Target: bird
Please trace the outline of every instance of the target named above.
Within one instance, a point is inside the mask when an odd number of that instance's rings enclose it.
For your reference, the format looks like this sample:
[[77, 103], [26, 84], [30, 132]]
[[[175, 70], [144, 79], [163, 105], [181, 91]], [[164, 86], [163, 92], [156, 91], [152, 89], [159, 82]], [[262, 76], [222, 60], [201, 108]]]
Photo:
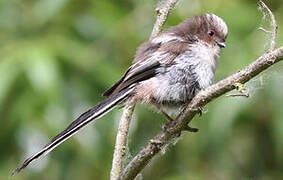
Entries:
[[72, 136], [89, 123], [102, 117], [118, 105], [124, 104], [127, 100], [131, 100], [136, 103], [140, 103], [152, 105], [170, 121], [174, 119], [167, 113], [170, 111], [178, 111], [181, 107], [190, 102], [199, 91], [213, 84], [215, 73], [217, 66], [221, 48], [226, 46], [225, 42], [228, 34], [228, 27], [224, 20], [215, 14], [208, 13], [192, 17], [187, 19], [175, 26], [170, 27], [148, 41], [141, 44], [137, 50], [132, 64], [127, 70], [120, 80], [118, 81], [110, 88], [102, 94], [107, 98], [102, 102], [82, 114], [76, 119], [64, 130], [55, 137], [39, 151], [25, 160], [21, 166], [13, 171], [13, 175], [18, 173], [30, 164], [34, 160], [48, 153]]

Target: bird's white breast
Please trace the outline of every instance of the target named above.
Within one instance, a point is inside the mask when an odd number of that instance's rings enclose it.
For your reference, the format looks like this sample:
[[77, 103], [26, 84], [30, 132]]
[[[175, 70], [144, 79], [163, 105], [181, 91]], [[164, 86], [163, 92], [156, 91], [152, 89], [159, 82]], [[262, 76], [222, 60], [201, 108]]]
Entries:
[[197, 45], [192, 45], [190, 53], [194, 53], [194, 58], [195, 70], [194, 70], [197, 75], [199, 84], [201, 89], [203, 89], [209, 86], [213, 83], [214, 79], [215, 71], [217, 67], [220, 48], [217, 46], [212, 47], [206, 44], [202, 43], [198, 43]]

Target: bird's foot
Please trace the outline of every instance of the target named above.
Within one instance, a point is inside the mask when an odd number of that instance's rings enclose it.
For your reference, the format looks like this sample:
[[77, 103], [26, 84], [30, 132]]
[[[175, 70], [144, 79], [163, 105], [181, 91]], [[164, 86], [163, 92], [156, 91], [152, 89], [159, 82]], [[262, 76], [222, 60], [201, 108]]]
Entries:
[[198, 107], [197, 110], [200, 117], [203, 115], [204, 111], [205, 110], [201, 107]]
[[[202, 108], [204, 107], [200, 107], [193, 109], [195, 112], [196, 110], [199, 115], [200, 116], [202, 116], [206, 111]], [[188, 104], [184, 104], [181, 109], [181, 111], [184, 111], [188, 106]]]

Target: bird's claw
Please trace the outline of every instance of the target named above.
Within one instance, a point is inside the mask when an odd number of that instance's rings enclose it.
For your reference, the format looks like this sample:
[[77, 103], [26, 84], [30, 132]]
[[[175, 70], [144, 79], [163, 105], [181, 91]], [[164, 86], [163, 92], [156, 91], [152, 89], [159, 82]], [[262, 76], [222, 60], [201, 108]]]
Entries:
[[202, 107], [198, 107], [198, 113], [200, 117], [203, 115], [204, 109]]

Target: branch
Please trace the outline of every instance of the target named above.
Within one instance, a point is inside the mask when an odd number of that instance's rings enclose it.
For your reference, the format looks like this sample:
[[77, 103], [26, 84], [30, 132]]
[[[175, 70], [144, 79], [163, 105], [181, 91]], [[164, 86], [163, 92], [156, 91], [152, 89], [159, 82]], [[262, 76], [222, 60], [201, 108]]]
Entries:
[[260, 2], [264, 8], [266, 8], [270, 15], [271, 19], [272, 32], [272, 37], [269, 52], [264, 54], [257, 59], [252, 63], [236, 73], [226, 78], [211, 86], [206, 89], [199, 92], [188, 105], [187, 107], [182, 110], [176, 119], [170, 129], [160, 133], [148, 142], [148, 143], [131, 161], [126, 167], [123, 171], [119, 179], [127, 180], [131, 180], [135, 178], [138, 173], [147, 165], [154, 156], [169, 144], [175, 138], [183, 131], [187, 129], [188, 125], [201, 108], [213, 100], [236, 88], [240, 84], [244, 84], [257, 75], [274, 64], [282, 60], [283, 58], [283, 45], [279, 48], [274, 50], [277, 30], [277, 25], [274, 16], [268, 7], [261, 1]]
[[[128, 133], [130, 124], [130, 123], [132, 116], [134, 110], [135, 104], [134, 102], [129, 102], [129, 101], [125, 103], [125, 108], [124, 106], [123, 114], [119, 122], [119, 125], [117, 134], [116, 139], [115, 148], [113, 156], [111, 173], [110, 174], [110, 179], [113, 180], [119, 179], [118, 178], [122, 171], [124, 158], [126, 154]], [[150, 38], [152, 38], [159, 34], [161, 32], [162, 28], [165, 23], [170, 12], [178, 1], [179, 0], [167, 0], [160, 8], [160, 6], [156, 8], [157, 16], [157, 18]]]
[[275, 44], [277, 32], [277, 28], [278, 28], [274, 15], [272, 12], [265, 3], [261, 0], [259, 2], [259, 4], [260, 6], [266, 9], [270, 16], [270, 25], [272, 29], [271, 31], [265, 30], [264, 28], [260, 27], [259, 29], [263, 31], [268, 34], [271, 34], [272, 36], [270, 43], [270, 48], [269, 50], [271, 51], [275, 49]]
[[206, 89], [199, 92], [196, 96], [190, 103], [187, 108], [182, 111], [176, 120], [176, 124], [165, 132], [162, 132], [149, 141], [146, 147], [143, 148], [132, 160], [123, 171], [120, 179], [127, 180], [135, 179], [134, 178], [149, 162], [160, 150], [185, 129], [187, 125], [193, 118], [197, 113], [199, 108], [204, 106], [213, 100], [229, 91], [233, 90], [235, 88], [234, 84], [239, 82], [240, 83], [245, 83], [263, 71], [271, 66], [275, 63], [281, 61], [283, 58], [283, 46], [275, 50], [265, 54], [260, 57], [252, 63], [240, 71], [226, 78], [211, 86]]
[[150, 39], [151, 37], [151, 39], [155, 37], [161, 32], [162, 28], [164, 25], [166, 21], [170, 11], [173, 9], [178, 1], [179, 0], [167, 0], [167, 2], [166, 2], [155, 9], [157, 13], [157, 18], [153, 28], [153, 29]]
[[119, 176], [122, 171], [123, 166], [123, 162], [127, 153], [128, 145], [127, 141], [129, 128], [132, 116], [134, 110], [135, 104], [133, 101], [127, 101], [123, 110], [123, 113], [119, 122], [118, 130], [116, 138], [115, 150], [114, 151], [112, 164], [112, 168], [110, 174], [110, 179], [112, 180], [116, 180]]

